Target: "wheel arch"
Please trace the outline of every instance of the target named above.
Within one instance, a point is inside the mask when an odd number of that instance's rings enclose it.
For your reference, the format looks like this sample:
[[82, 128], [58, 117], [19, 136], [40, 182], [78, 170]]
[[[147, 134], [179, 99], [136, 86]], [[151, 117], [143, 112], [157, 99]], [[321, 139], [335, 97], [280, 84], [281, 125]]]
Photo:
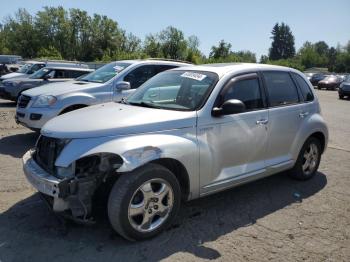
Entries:
[[171, 158], [159, 158], [148, 163], [152, 163], [160, 165], [166, 168], [172, 172], [176, 177], [180, 185], [182, 199], [186, 201], [187, 200], [189, 199], [190, 191], [190, 181], [188, 173], [185, 166], [178, 160]]

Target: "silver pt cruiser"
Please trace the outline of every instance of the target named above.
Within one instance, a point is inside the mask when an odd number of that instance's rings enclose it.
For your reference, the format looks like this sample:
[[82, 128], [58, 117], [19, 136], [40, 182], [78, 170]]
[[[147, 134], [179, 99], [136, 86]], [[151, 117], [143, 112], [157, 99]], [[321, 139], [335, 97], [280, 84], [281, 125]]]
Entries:
[[302, 73], [291, 68], [254, 64], [218, 64], [179, 68], [161, 73], [146, 82], [126, 100], [102, 104], [71, 112], [50, 120], [43, 128], [35, 148], [23, 156], [24, 171], [29, 181], [51, 204], [54, 211], [84, 222], [92, 220], [93, 198], [98, 191], [108, 192], [108, 214], [112, 227], [121, 235], [131, 241], [149, 238], [159, 233], [169, 225], [179, 209], [181, 200], [187, 201], [287, 170], [291, 177], [301, 180], [308, 180], [316, 174], [322, 154], [327, 146], [328, 129], [320, 113], [320, 106], [312, 87]]

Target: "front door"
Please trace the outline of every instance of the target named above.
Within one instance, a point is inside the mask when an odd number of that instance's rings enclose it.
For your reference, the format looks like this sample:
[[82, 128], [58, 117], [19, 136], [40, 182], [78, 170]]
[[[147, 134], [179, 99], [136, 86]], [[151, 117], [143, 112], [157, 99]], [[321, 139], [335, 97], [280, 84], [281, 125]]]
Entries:
[[268, 109], [266, 109], [259, 76], [255, 73], [234, 77], [223, 89], [218, 98], [216, 103], [218, 107], [224, 102], [231, 99], [237, 99], [242, 101], [245, 105], [246, 111], [242, 113], [217, 117], [213, 116], [207, 119], [198, 119], [198, 138], [200, 145], [200, 155], [201, 193], [205, 193], [218, 190], [230, 185], [236, 178], [264, 172], [265, 168], [265, 158], [267, 139]]

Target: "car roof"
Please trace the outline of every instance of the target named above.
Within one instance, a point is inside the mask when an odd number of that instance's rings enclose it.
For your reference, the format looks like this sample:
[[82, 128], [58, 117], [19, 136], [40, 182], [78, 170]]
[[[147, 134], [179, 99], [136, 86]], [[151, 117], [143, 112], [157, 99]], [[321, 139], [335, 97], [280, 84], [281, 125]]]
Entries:
[[135, 59], [133, 60], [121, 60], [115, 61], [113, 62], [118, 62], [134, 64], [147, 63], [159, 64], [166, 65], [177, 65], [179, 66], [194, 65], [190, 63], [185, 61], [180, 61], [168, 59]]
[[49, 66], [41, 68], [44, 69], [55, 69], [64, 70], [81, 71], [91, 72], [95, 71], [93, 69], [85, 68], [74, 67], [58, 66]]
[[[249, 70], [270, 70], [287, 71], [285, 72], [293, 71], [298, 72], [298, 71], [291, 68], [280, 66], [263, 64], [251, 63], [219, 63], [217, 64], [206, 64], [195, 66], [189, 66], [184, 70], [188, 70], [205, 71], [212, 72], [218, 74], [220, 78], [221, 77], [230, 72], [236, 71]], [[177, 69], [172, 69], [175, 70], [181, 70], [181, 68], [175, 68]]]

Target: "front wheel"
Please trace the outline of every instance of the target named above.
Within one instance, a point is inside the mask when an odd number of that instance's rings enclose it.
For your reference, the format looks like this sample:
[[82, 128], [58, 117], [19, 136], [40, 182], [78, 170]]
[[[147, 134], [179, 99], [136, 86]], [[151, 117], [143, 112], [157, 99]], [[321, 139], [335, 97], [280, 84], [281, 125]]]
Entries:
[[344, 99], [344, 95], [340, 95], [339, 93], [339, 99]]
[[171, 224], [173, 219], [176, 215], [180, 207], [181, 195], [180, 187], [176, 177], [171, 171], [162, 166], [155, 164], [148, 164], [129, 173], [122, 175], [115, 183], [109, 196], [108, 205], [108, 215], [112, 226], [120, 235], [129, 240], [141, 240], [150, 238], [158, 234]]
[[294, 167], [289, 171], [289, 175], [293, 178], [299, 180], [307, 180], [313, 177], [316, 173], [320, 163], [321, 157], [321, 145], [318, 139], [314, 137], [310, 137], [304, 144], [300, 152], [297, 160]]

